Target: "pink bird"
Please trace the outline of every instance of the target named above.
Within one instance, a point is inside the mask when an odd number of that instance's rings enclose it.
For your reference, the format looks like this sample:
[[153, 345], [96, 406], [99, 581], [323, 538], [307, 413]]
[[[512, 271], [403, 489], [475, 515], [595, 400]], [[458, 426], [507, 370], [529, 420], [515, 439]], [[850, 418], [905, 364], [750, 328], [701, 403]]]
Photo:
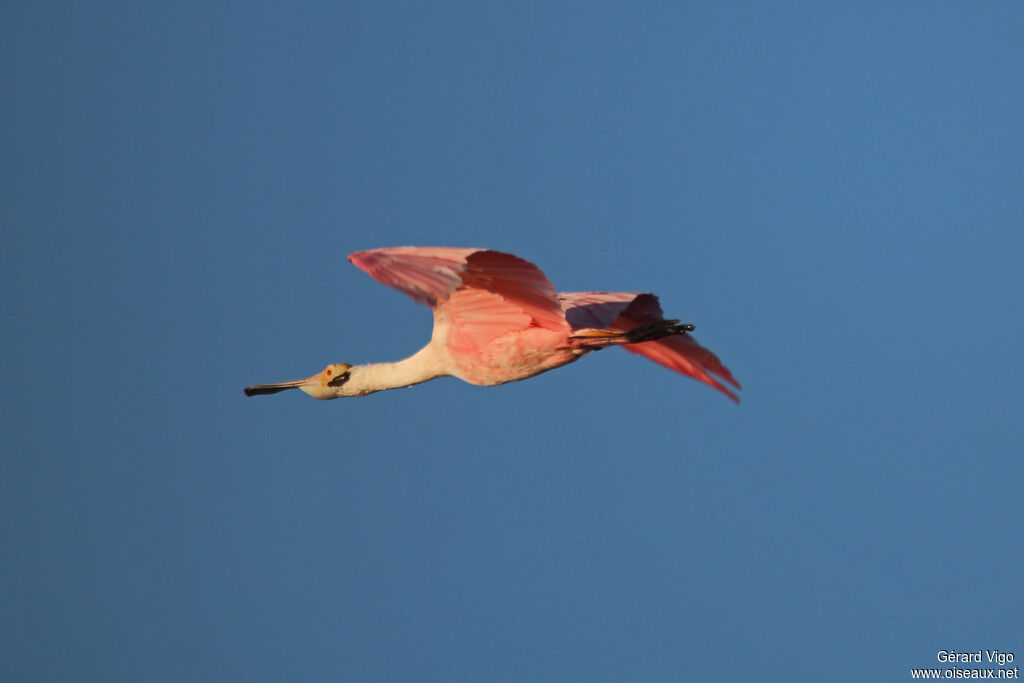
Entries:
[[246, 387], [245, 395], [273, 394], [288, 389], [299, 389], [317, 399], [362, 396], [383, 390], [407, 387], [443, 376], [453, 376], [475, 385], [490, 386], [525, 379], [578, 360], [590, 352], [610, 346], [621, 347], [711, 386], [738, 402], [738, 397], [719, 380], [741, 387], [718, 358], [688, 335], [695, 326], [664, 319], [657, 297], [650, 293], [601, 292], [559, 293], [536, 265], [510, 254], [485, 249], [430, 247], [396, 247], [351, 253], [349, 260], [379, 282], [395, 288], [433, 309], [434, 325], [430, 343], [409, 358], [397, 362], [356, 365], [335, 362], [311, 377], [294, 381]]

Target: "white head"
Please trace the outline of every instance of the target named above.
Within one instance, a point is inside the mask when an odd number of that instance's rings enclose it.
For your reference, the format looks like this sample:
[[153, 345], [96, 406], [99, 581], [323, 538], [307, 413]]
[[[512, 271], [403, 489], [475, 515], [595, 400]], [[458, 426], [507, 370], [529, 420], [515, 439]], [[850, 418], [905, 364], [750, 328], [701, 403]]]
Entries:
[[361, 392], [352, 392], [346, 391], [346, 383], [350, 377], [350, 373], [353, 366], [345, 363], [335, 363], [329, 365], [322, 371], [308, 378], [287, 382], [258, 385], [246, 387], [244, 391], [247, 396], [273, 394], [290, 389], [298, 389], [317, 399], [326, 400], [347, 396], [361, 395]]

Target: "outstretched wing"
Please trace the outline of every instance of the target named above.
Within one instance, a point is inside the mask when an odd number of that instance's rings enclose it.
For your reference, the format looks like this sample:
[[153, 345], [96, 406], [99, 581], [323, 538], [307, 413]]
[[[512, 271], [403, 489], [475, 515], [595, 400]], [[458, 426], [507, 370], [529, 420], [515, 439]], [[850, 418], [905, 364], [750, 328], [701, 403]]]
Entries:
[[349, 260], [379, 282], [398, 289], [417, 301], [436, 309], [442, 308], [450, 326], [449, 348], [467, 352], [478, 350], [494, 339], [509, 332], [533, 327], [567, 333], [569, 329], [553, 285], [535, 265], [511, 254], [488, 250], [438, 247], [396, 247], [357, 252], [349, 256]]
[[[607, 329], [614, 331], [628, 331], [646, 324], [663, 320], [664, 316], [656, 296], [650, 293], [602, 292], [586, 292], [582, 293], [561, 293], [557, 296], [565, 311], [566, 318], [573, 330], [585, 328]], [[731, 373], [711, 351], [701, 346], [689, 335], [677, 335], [654, 341], [623, 345], [626, 350], [645, 357], [670, 369], [712, 386], [739, 403], [739, 397], [723, 384], [718, 377], [739, 390], [740, 386]]]
[[468, 257], [481, 250], [469, 248], [420, 247], [399, 247], [360, 251], [349, 255], [349, 261], [383, 284], [398, 289], [420, 303], [433, 307], [440, 301], [445, 300], [462, 282], [462, 274], [466, 267]]

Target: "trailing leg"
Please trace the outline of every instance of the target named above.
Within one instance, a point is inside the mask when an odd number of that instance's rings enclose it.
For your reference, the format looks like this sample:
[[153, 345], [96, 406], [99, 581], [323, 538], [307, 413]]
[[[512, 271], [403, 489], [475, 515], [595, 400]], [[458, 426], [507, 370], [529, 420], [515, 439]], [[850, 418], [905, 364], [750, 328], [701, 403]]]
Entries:
[[626, 332], [591, 329], [580, 330], [574, 335], [569, 338], [570, 345], [576, 349], [597, 350], [609, 346], [641, 343], [656, 340], [675, 335], [685, 335], [694, 330], [695, 326], [691, 324], [680, 324], [678, 319], [659, 321], [643, 325]]

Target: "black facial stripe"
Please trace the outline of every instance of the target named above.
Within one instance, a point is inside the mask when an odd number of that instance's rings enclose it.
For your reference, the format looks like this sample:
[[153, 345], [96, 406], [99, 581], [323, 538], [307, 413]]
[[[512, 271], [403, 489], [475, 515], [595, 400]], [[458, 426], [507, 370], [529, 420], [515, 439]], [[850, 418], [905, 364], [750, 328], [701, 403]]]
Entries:
[[329, 381], [328, 381], [327, 385], [333, 387], [341, 386], [343, 383], [349, 379], [349, 372], [344, 372], [346, 373], [341, 374]]

